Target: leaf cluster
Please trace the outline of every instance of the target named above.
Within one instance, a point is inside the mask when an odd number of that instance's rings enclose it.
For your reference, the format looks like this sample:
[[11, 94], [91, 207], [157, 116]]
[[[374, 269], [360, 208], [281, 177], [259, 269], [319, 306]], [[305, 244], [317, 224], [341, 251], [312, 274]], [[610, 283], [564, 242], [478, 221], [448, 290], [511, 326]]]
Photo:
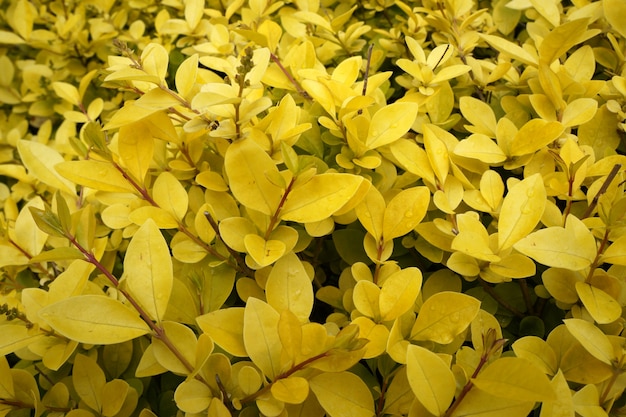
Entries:
[[206, 0], [96, 0], [82, 1], [0, 0], [0, 318], [0, 416], [123, 416], [490, 417], [589, 417], [626, 415], [626, 194], [626, 7], [623, 1], [459, 0], [405, 2], [398, 0]]

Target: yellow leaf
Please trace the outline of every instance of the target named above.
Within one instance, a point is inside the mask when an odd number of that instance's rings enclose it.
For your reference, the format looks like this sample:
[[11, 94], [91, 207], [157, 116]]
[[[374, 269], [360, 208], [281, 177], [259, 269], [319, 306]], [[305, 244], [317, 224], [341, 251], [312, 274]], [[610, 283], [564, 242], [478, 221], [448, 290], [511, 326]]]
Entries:
[[459, 106], [462, 113], [466, 120], [472, 124], [464, 126], [472, 133], [478, 133], [491, 138], [495, 137], [496, 125], [497, 124], [495, 115], [491, 107], [486, 103], [470, 96], [464, 96], [459, 99]]
[[406, 370], [410, 386], [418, 401], [431, 413], [436, 416], [441, 416], [446, 411], [454, 397], [456, 386], [455, 378], [447, 363], [438, 355], [422, 347], [415, 345], [409, 345], [407, 351], [407, 356], [406, 360], [407, 366]]
[[536, 272], [536, 264], [529, 258], [523, 255], [517, 253], [513, 253], [504, 257], [498, 262], [493, 262], [489, 265], [489, 269], [495, 273], [507, 278], [524, 278], [534, 276]]
[[248, 298], [244, 312], [243, 331], [243, 338], [246, 351], [251, 360], [256, 364], [271, 381], [281, 372], [281, 362], [280, 362], [282, 347], [278, 331], [279, 313], [267, 303], [255, 298]]
[[118, 301], [105, 296], [95, 295], [83, 295], [75, 297], [71, 297], [45, 307], [39, 311], [39, 315], [56, 331], [72, 340], [88, 344], [112, 344], [127, 341], [149, 333], [150, 329], [146, 323], [140, 318], [138, 314]]
[[619, 360], [616, 356], [613, 345], [607, 336], [597, 327], [592, 323], [585, 320], [572, 318], [573, 319], [565, 319], [564, 322], [570, 334], [576, 338], [586, 350], [597, 359], [609, 365], [611, 365]]
[[272, 384], [271, 389], [272, 396], [278, 400], [290, 404], [299, 404], [305, 401], [309, 393], [309, 383], [305, 378], [292, 376], [290, 377], [281, 379]]
[[561, 370], [558, 370], [551, 381], [551, 385], [557, 397], [556, 400], [543, 402], [541, 410], [540, 417], [571, 417], [574, 413], [574, 409], [571, 392], [568, 384]]
[[522, 238], [526, 236], [535, 228], [543, 213], [546, 202], [546, 192], [544, 187], [542, 178], [540, 174], [534, 174], [510, 188], [502, 203], [498, 225], [498, 243], [500, 252], [512, 246]]
[[389, 335], [389, 330], [385, 325], [376, 323], [367, 317], [361, 316], [352, 320], [352, 324], [357, 325], [359, 329], [359, 338], [367, 339], [367, 343], [365, 347], [365, 351], [362, 356], [363, 359], [367, 359], [379, 357], [381, 355], [385, 352], [387, 346]]
[[490, 364], [475, 378], [472, 381], [476, 387], [494, 396], [502, 398], [520, 401], [547, 401], [555, 399], [555, 394], [546, 375], [529, 361], [523, 358], [507, 357], [502, 357]]
[[376, 320], [380, 320], [380, 313], [379, 304], [380, 288], [372, 282], [364, 280], [360, 280], [356, 284], [353, 291], [352, 298], [355, 308], [362, 314]]
[[480, 389], [472, 389], [464, 398], [458, 407], [453, 412], [450, 417], [527, 417], [535, 405], [535, 401], [523, 401], [507, 399], [494, 396]]
[[302, 323], [307, 322], [312, 311], [314, 299], [312, 284], [301, 261], [293, 252], [290, 252], [275, 263], [271, 271], [267, 280], [265, 287], [267, 302], [275, 309], [279, 312], [286, 309], [294, 313]]
[[[549, 65], [555, 60], [564, 54], [574, 46], [590, 37], [587, 29], [589, 22], [589, 18], [582, 18], [569, 21], [559, 26], [555, 24], [555, 28], [545, 36], [538, 49], [540, 63]], [[533, 0], [533, 3], [540, 4], [539, 0]]]
[[475, 133], [465, 139], [461, 140], [454, 150], [455, 155], [476, 159], [487, 164], [497, 164], [506, 161], [507, 157], [500, 147], [489, 137], [483, 134]]
[[[615, 113], [609, 111], [606, 104], [603, 104], [596, 112], [592, 119], [578, 128], [579, 145], [587, 145], [592, 147], [596, 156], [612, 155], [620, 143], [620, 136], [618, 132], [615, 128]], [[610, 162], [606, 157], [596, 162], [600, 164]]]
[[369, 389], [362, 379], [356, 375], [349, 372], [341, 372], [339, 373], [323, 373], [312, 378], [309, 382], [311, 390], [314, 392], [319, 402], [330, 417], [374, 417], [374, 403], [372, 395]]
[[400, 139], [389, 146], [390, 151], [402, 168], [409, 172], [422, 178], [430, 184], [435, 184], [435, 175], [429, 161], [426, 151], [414, 142], [407, 139]]
[[229, 145], [224, 160], [224, 167], [226, 171], [232, 193], [239, 202], [245, 206], [268, 215], [274, 214], [284, 191], [272, 183], [268, 178], [272, 172], [278, 174], [278, 171], [274, 162], [268, 154], [253, 140], [241, 140]]
[[418, 106], [416, 103], [406, 102], [396, 102], [383, 107], [374, 114], [371, 120], [365, 144], [369, 149], [374, 149], [391, 143], [401, 138], [412, 126], [417, 116]]
[[[597, 251], [595, 238], [583, 222], [573, 215], [568, 215], [565, 228], [555, 226], [539, 230], [520, 240], [514, 245], [515, 249], [524, 254], [547, 266], [569, 269], [575, 271], [581, 270], [589, 266], [595, 258]], [[558, 246], [553, 242], [559, 242]]]
[[197, 339], [195, 333], [188, 327], [180, 323], [163, 321], [160, 324], [170, 342], [181, 356], [175, 354], [171, 349], [162, 339], [155, 337], [152, 338], [153, 352], [154, 356], [158, 363], [166, 369], [178, 375], [189, 375], [193, 370], [192, 368], [196, 361]]
[[315, 176], [303, 184], [294, 188], [288, 195], [279, 216], [282, 220], [293, 221], [301, 223], [307, 223], [319, 221], [326, 219], [346, 205], [359, 190], [365, 179], [361, 176], [339, 173], [326, 173]]
[[422, 341], [428, 340], [437, 343], [444, 344], [451, 343], [457, 335], [463, 332], [467, 328], [478, 313], [480, 309], [480, 301], [473, 297], [464, 294], [444, 291], [433, 295], [425, 301], [420, 310], [416, 320], [412, 328], [410, 336], [411, 340]]
[[214, 342], [231, 355], [241, 357], [247, 356], [243, 338], [244, 316], [244, 308], [238, 307], [232, 307], [214, 311], [196, 318], [196, 321], [201, 329], [212, 338]]
[[422, 284], [422, 274], [420, 270], [413, 267], [409, 267], [394, 273], [385, 279], [379, 294], [379, 308], [382, 321], [392, 321], [412, 308], [419, 294]]
[[150, 220], [154, 222], [160, 229], [176, 229], [179, 225], [178, 220], [169, 212], [159, 207], [151, 206], [143, 206], [132, 211], [128, 216], [129, 221], [137, 225], [141, 225]]
[[158, 206], [174, 216], [179, 222], [183, 219], [187, 211], [188, 205], [188, 194], [180, 182], [170, 172], [164, 171], [159, 175], [155, 181], [152, 193], [153, 193], [153, 198]]
[[452, 242], [452, 249], [473, 257], [480, 260], [491, 262], [500, 262], [501, 258], [493, 253], [493, 251], [490, 247], [489, 236], [486, 229], [480, 221], [476, 212], [467, 212], [457, 215], [457, 219], [458, 233]]
[[489, 35], [480, 33], [479, 36], [483, 39], [490, 45], [501, 53], [518, 60], [527, 65], [533, 66], [537, 66], [537, 58], [532, 55], [527, 51], [518, 45], [501, 37], [493, 35]]
[[613, 297], [602, 290], [584, 282], [576, 282], [575, 287], [578, 295], [581, 301], [593, 319], [600, 324], [606, 324], [611, 323], [621, 317], [622, 311], [622, 307]]
[[143, 69], [146, 73], [157, 77], [160, 83], [165, 83], [165, 79], [167, 76], [167, 71], [169, 60], [169, 54], [165, 47], [156, 43], [149, 43], [144, 49], [141, 55], [141, 60]]
[[620, 0], [603, 0], [604, 16], [609, 23], [622, 37], [626, 37], [626, 4]]
[[106, 382], [105, 374], [98, 365], [95, 360], [82, 354], [77, 354], [74, 360], [72, 379], [73, 386], [82, 401], [91, 408], [101, 413], [102, 407], [102, 392]]
[[613, 242], [602, 255], [601, 262], [604, 263], [609, 263], [617, 265], [626, 265], [626, 235], [620, 237]]
[[561, 136], [566, 127], [559, 122], [547, 122], [542, 119], [532, 119], [524, 124], [515, 135], [512, 140], [509, 151], [511, 156], [521, 156], [533, 153], [548, 145]]
[[405, 235], [414, 229], [425, 216], [430, 200], [430, 192], [427, 187], [413, 187], [403, 190], [392, 198], [384, 212], [384, 217], [382, 227], [382, 236], [386, 241]]
[[[43, 200], [38, 195], [32, 199], [21, 209], [19, 214], [15, 221], [13, 230], [9, 229], [9, 235], [18, 246], [32, 256], [38, 255], [44, 247], [45, 243], [48, 238], [48, 234], [43, 231], [37, 226], [30, 210], [25, 208], [34, 207], [43, 210], [45, 207]], [[60, 195], [56, 198], [63, 198]]]
[[445, 184], [449, 169], [449, 153], [444, 140], [439, 136], [449, 134], [449, 133], [434, 125], [429, 125], [423, 126], [424, 134], [424, 144], [429, 161], [438, 180], [440, 185]]
[[302, 339], [302, 324], [298, 318], [289, 310], [283, 310], [280, 314], [278, 326], [278, 332], [284, 351], [290, 359], [296, 363], [301, 355]]
[[70, 161], [59, 163], [54, 168], [64, 177], [75, 183], [101, 191], [129, 193], [127, 192], [137, 193], [137, 190], [131, 184], [111, 163], [93, 160], [82, 160], [78, 161]]
[[578, 126], [590, 121], [595, 115], [598, 108], [598, 102], [591, 98], [579, 98], [569, 103], [563, 112], [561, 122], [566, 127]]
[[10, 368], [7, 360], [5, 356], [1, 356], [0, 359], [0, 398], [14, 398], [15, 394], [13, 380], [10, 373]]
[[1, 326], [2, 332], [2, 338], [0, 338], [0, 355], [5, 356], [23, 348], [37, 341], [45, 338], [44, 333], [37, 333], [33, 334], [23, 325], [4, 324]]
[[542, 275], [542, 282], [550, 294], [557, 300], [563, 303], [572, 304], [578, 302], [579, 298], [575, 288], [575, 284], [580, 281], [584, 281], [583, 275], [579, 272], [572, 271], [567, 269], [557, 268], [548, 268]]
[[558, 369], [557, 357], [553, 349], [547, 342], [536, 336], [525, 336], [515, 341], [512, 346], [516, 356], [522, 358], [526, 359], [533, 363], [537, 367], [542, 370], [545, 374], [552, 375], [556, 373]]
[[78, 89], [72, 84], [64, 82], [56, 81], [51, 84], [54, 90], [56, 95], [65, 100], [71, 104], [75, 106], [81, 104], [81, 98], [79, 94]]
[[154, 141], [148, 123], [142, 121], [122, 126], [119, 131], [118, 142], [119, 157], [132, 176], [137, 180], [140, 185], [143, 185], [144, 180], [152, 159], [154, 151]]
[[124, 261], [124, 282], [129, 292], [151, 318], [158, 321], [162, 320], [168, 305], [173, 285], [173, 268], [169, 248], [158, 227], [152, 220], [148, 219], [134, 235], [127, 249]]
[[270, 265], [282, 257], [286, 251], [286, 247], [285, 243], [279, 240], [266, 240], [256, 234], [249, 234], [244, 237], [244, 244], [247, 252], [258, 265], [262, 267]]
[[174, 399], [178, 408], [187, 413], [200, 413], [206, 410], [211, 403], [212, 395], [211, 389], [204, 383], [196, 379], [189, 379], [179, 384], [174, 394]]
[[125, 380], [119, 379], [114, 379], [114, 380], [107, 382], [103, 388], [102, 393], [102, 416], [115, 416], [121, 411], [124, 404], [130, 391], [130, 385]]
[[25, 40], [13, 32], [11, 31], [0, 30], [0, 44], [14, 45], [23, 44], [25, 43]]
[[41, 143], [25, 140], [18, 140], [17, 147], [22, 163], [28, 170], [29, 174], [33, 176], [43, 183], [53, 187], [71, 195], [75, 195], [75, 185], [59, 173], [55, 168], [59, 164], [65, 161], [61, 154], [54, 149]]
[[378, 189], [374, 187], [371, 187], [361, 202], [356, 208], [356, 213], [360, 222], [367, 231], [373, 236], [376, 241], [380, 240], [383, 234], [384, 215], [386, 208], [386, 204], [382, 195]]

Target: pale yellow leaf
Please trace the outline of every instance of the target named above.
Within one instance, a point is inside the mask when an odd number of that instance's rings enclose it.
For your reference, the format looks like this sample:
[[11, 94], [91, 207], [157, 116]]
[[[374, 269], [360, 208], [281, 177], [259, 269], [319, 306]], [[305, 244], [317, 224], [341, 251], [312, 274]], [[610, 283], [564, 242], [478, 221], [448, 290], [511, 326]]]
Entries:
[[292, 251], [276, 262], [269, 275], [265, 287], [267, 302], [275, 309], [279, 312], [286, 309], [294, 313], [297, 318], [303, 323], [308, 322], [313, 307], [314, 297], [312, 284], [302, 263], [294, 253]]
[[123, 342], [147, 334], [150, 330], [147, 324], [140, 318], [138, 314], [120, 302], [105, 296], [95, 295], [83, 295], [63, 300], [45, 307], [39, 311], [39, 316], [43, 319], [56, 331], [72, 340], [88, 344], [111, 344]]
[[244, 312], [243, 329], [243, 338], [246, 351], [251, 360], [261, 369], [266, 376], [272, 380], [281, 372], [281, 356], [282, 346], [278, 332], [278, 323], [280, 315], [272, 306], [256, 298], [248, 298]]
[[310, 388], [316, 396], [319, 402], [330, 417], [374, 417], [374, 403], [372, 395], [369, 389], [362, 379], [356, 375], [349, 372], [341, 372], [339, 373], [323, 373], [312, 378], [309, 382]]
[[438, 355], [425, 348], [415, 345], [409, 345], [407, 351], [407, 356], [406, 360], [408, 381], [418, 401], [431, 413], [436, 416], [442, 416], [449, 406], [454, 396], [456, 389], [455, 378], [448, 364]]
[[43, 183], [72, 195], [75, 194], [75, 185], [69, 180], [60, 174], [55, 168], [59, 164], [65, 161], [62, 155], [54, 149], [41, 143], [27, 140], [19, 140], [17, 143], [17, 148], [22, 162], [27, 169], [29, 173]]

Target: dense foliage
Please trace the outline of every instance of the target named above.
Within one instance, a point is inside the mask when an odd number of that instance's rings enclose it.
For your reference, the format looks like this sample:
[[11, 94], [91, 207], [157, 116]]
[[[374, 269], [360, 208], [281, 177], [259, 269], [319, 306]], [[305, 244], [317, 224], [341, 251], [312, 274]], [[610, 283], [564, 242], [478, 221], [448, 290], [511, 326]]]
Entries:
[[418, 2], [391, 0], [0, 0], [0, 416], [168, 416], [369, 417], [373, 416], [592, 417], [626, 415], [626, 315], [626, 156], [626, 3], [622, 0], [425, 0]]

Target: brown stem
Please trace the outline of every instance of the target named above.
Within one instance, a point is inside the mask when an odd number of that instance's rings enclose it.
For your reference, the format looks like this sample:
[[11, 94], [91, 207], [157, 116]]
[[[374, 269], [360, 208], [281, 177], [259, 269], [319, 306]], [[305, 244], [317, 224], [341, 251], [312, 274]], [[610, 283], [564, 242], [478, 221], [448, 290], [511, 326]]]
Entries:
[[602, 185], [594, 197], [591, 203], [581, 218], [582, 219], [589, 217], [597, 205], [599, 199], [607, 190], [610, 184], [618, 173], [622, 166], [621, 164], [615, 164]]
[[296, 181], [296, 177], [293, 177], [284, 192], [279, 202], [278, 206], [271, 219], [270, 218], [270, 223], [267, 229], [264, 237], [267, 242], [271, 233], [278, 222], [279, 222], [280, 218], [279, 216], [285, 203], [287, 198], [291, 191]]
[[480, 278], [477, 278], [481, 286], [485, 291], [488, 294], [495, 300], [504, 308], [509, 311], [517, 317], [522, 318], [524, 317], [524, 314], [512, 306], [496, 293], [493, 287], [489, 286], [487, 282]]
[[529, 314], [534, 315], [535, 313], [533, 304], [531, 300], [529, 287], [526, 279], [523, 278], [518, 280], [524, 300]]
[[248, 277], [254, 277], [254, 271], [247, 266], [243, 258], [240, 253], [236, 251], [226, 244], [221, 237], [218, 224], [212, 217], [208, 211], [204, 211], [204, 216], [208, 221], [216, 234], [216, 238], [223, 242], [225, 247], [231, 255], [235, 260], [237, 268], [243, 274]]
[[286, 69], [282, 64], [277, 56], [273, 52], [270, 55], [271, 60], [276, 64], [287, 78], [294, 86], [297, 92], [308, 101], [312, 101], [311, 97], [301, 85]]
[[253, 401], [257, 398], [265, 393], [271, 389], [271, 387], [276, 381], [287, 378], [297, 372], [303, 369], [314, 362], [318, 360], [327, 356], [331, 351], [327, 351], [322, 353], [305, 360], [279, 375], [270, 383], [262, 388], [254, 394], [249, 395], [241, 400], [242, 404]]
[[606, 248], [609, 242], [609, 236], [610, 232], [608, 228], [607, 228], [604, 235], [599, 247], [598, 248], [596, 255], [590, 267], [589, 272], [586, 278], [585, 282], [589, 282], [593, 276], [594, 273], [600, 263], [600, 259]]

